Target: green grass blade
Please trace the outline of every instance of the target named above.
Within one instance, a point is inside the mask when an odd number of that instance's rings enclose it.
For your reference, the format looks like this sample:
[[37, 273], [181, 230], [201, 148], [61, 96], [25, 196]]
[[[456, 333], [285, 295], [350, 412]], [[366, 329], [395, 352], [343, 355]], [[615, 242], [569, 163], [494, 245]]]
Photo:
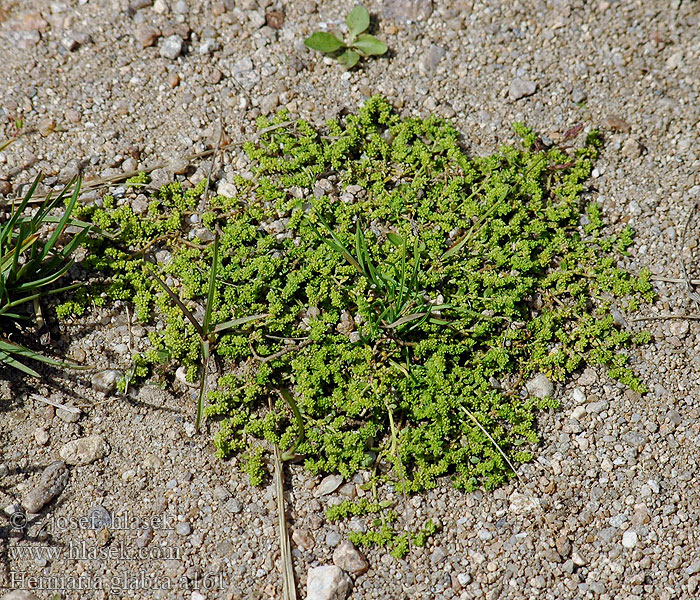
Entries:
[[[50, 284], [57, 280], [68, 271], [73, 264], [73, 261], [70, 261], [57, 270], [44, 277], [43, 278], [21, 284], [12, 289], [17, 292], [31, 291]], [[19, 271], [18, 277], [20, 280], [24, 273], [24, 268]]]
[[211, 330], [215, 333], [217, 333], [231, 329], [243, 324], [269, 316], [269, 313], [262, 313], [238, 318], [231, 320], [218, 324]]
[[149, 265], [149, 268], [158, 284], [160, 285], [180, 309], [185, 317], [191, 322], [201, 339], [205, 341], [206, 337], [203, 328], [194, 316], [175, 293], [169, 287]]
[[38, 361], [54, 366], [70, 368], [82, 369], [89, 368], [65, 361], [61, 361], [51, 358], [40, 353], [20, 345], [8, 342], [4, 340], [0, 340], [0, 352], [32, 359]]
[[406, 252], [407, 248], [406, 243], [406, 239], [404, 238], [401, 251], [402, 252], [401, 259], [401, 264], [399, 273], [398, 290], [398, 297], [396, 303], [396, 310], [399, 311], [402, 309], [404, 296], [405, 285], [406, 263]]
[[280, 389], [279, 392], [281, 396], [286, 402], [293, 414], [297, 425], [298, 433], [296, 440], [290, 448], [284, 452], [283, 457], [284, 460], [294, 457], [297, 446], [305, 440], [305, 428], [303, 418], [298, 406], [291, 393], [286, 389]]
[[332, 230], [319, 215], [319, 219], [323, 226], [332, 238], [333, 242], [322, 236], [316, 231], [320, 238], [324, 242], [335, 251], [341, 255], [354, 267], [362, 274], [365, 273], [358, 262], [346, 248]]
[[6, 310], [34, 300], [39, 298], [64, 292], [83, 286], [83, 283], [75, 283], [63, 287], [33, 294], [5, 304], [0, 308], [0, 315], [8, 317], [12, 316], [16, 317], [18, 315], [12, 315], [5, 312]]
[[[74, 207], [79, 195], [82, 180], [78, 177], [74, 187], [74, 192], [69, 203], [49, 240], [44, 245], [39, 260], [43, 260], [53, 248], [55, 244], [67, 225]], [[66, 185], [66, 190], [69, 188]]]
[[209, 337], [210, 331], [210, 324], [215, 292], [216, 276], [218, 268], [218, 247], [219, 241], [218, 232], [216, 232], [214, 240], [212, 266], [211, 266], [208, 289], [203, 326], [202, 328], [205, 336]]
[[88, 225], [88, 228], [83, 230], [74, 236], [68, 244], [61, 250], [59, 254], [62, 258], [66, 259], [74, 252], [76, 248], [80, 246], [86, 237], [90, 230]]
[[12, 356], [0, 350], [0, 364], [5, 364], [18, 370], [26, 374], [36, 378], [40, 378], [39, 373], [13, 358]]
[[477, 222], [470, 228], [468, 232], [464, 234], [460, 241], [455, 244], [442, 255], [440, 260], [443, 261], [459, 253], [462, 248], [471, 238], [473, 234], [477, 231], [477, 227], [482, 225], [487, 218], [498, 208], [510, 192], [510, 186], [507, 186], [499, 199], [495, 202], [491, 208], [487, 210]]
[[[41, 174], [37, 176], [27, 192], [23, 200], [18, 207], [14, 210], [11, 218], [3, 227], [3, 234], [6, 234], [10, 236], [17, 222], [29, 203], [30, 200], [42, 178]], [[11, 240], [9, 237], [5, 239], [11, 246]]]
[[360, 224], [359, 219], [356, 224], [355, 237], [355, 249], [358, 263], [360, 267], [360, 271], [363, 272], [365, 271], [365, 267], [362, 255], [361, 248], [361, 243], [362, 233], [360, 228]]
[[200, 427], [204, 411], [206, 383], [208, 368], [208, 363], [209, 361], [208, 356], [202, 360], [202, 371], [197, 406], [195, 429], [198, 431]]

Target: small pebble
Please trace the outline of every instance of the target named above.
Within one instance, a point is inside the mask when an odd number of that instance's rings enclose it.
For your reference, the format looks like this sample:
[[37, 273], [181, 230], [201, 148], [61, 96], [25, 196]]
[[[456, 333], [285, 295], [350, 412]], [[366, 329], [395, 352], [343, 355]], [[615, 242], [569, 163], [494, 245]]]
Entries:
[[314, 491], [313, 494], [316, 498], [329, 494], [335, 491], [343, 482], [343, 478], [339, 475], [332, 474], [325, 477], [319, 484]]
[[143, 48], [149, 47], [154, 45], [161, 34], [159, 29], [151, 25], [144, 23], [140, 23], [137, 27], [133, 35]]
[[535, 82], [518, 78], [516, 78], [510, 84], [508, 92], [509, 96], [512, 101], [516, 101], [523, 98], [531, 96], [536, 93], [537, 87]]
[[159, 52], [162, 57], [172, 60], [176, 59], [182, 52], [184, 41], [182, 37], [176, 34], [174, 34], [166, 38], [162, 43]]
[[37, 444], [42, 445], [46, 445], [49, 441], [49, 434], [47, 430], [41, 427], [35, 429], [34, 434], [34, 438]]
[[69, 465], [87, 465], [109, 454], [110, 450], [109, 446], [103, 436], [99, 435], [95, 435], [74, 440], [62, 446], [59, 452], [62, 459]]
[[108, 394], [115, 390], [117, 381], [121, 376], [121, 372], [111, 369], [106, 369], [108, 370], [101, 371], [91, 377], [91, 386], [96, 390]]
[[332, 565], [324, 565], [326, 566], [313, 567], [309, 568], [307, 576], [307, 600], [344, 600], [349, 592], [351, 586], [351, 582], [348, 576], [338, 566]]
[[369, 564], [365, 558], [350, 541], [343, 540], [336, 548], [333, 554], [333, 563], [344, 571], [356, 576], [365, 573], [369, 568]]
[[37, 513], [63, 491], [69, 479], [69, 473], [64, 462], [60, 461], [56, 461], [47, 467], [43, 472], [37, 486], [32, 488], [23, 496], [22, 505], [28, 513]]
[[636, 532], [632, 530], [628, 530], [623, 534], [622, 541], [622, 545], [626, 548], [630, 549], [636, 546], [638, 540], [638, 536]]

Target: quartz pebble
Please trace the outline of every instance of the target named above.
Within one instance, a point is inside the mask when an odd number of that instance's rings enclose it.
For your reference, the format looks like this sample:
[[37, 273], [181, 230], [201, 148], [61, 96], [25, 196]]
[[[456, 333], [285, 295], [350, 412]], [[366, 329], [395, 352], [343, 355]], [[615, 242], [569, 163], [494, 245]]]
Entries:
[[176, 59], [182, 52], [184, 41], [182, 37], [176, 34], [174, 34], [164, 39], [162, 43], [159, 52], [162, 57], [172, 60]]
[[71, 441], [66, 444], [60, 449], [59, 453], [62, 459], [69, 465], [87, 465], [107, 455], [111, 449], [102, 435], [95, 435]]
[[334, 565], [325, 565], [327, 566], [312, 567], [309, 569], [307, 577], [307, 600], [344, 600], [349, 592], [351, 584], [348, 576], [338, 567]]
[[332, 474], [325, 477], [319, 484], [316, 488], [313, 493], [314, 497], [319, 497], [330, 494], [340, 487], [343, 481], [342, 476]]

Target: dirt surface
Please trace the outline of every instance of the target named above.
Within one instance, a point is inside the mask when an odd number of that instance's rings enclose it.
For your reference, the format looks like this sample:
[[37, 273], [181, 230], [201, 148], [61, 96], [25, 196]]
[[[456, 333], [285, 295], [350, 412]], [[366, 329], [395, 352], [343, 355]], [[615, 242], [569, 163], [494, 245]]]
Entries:
[[[681, 280], [683, 260], [691, 279], [700, 276], [696, 263], [700, 218], [691, 211], [700, 197], [698, 138], [700, 134], [700, 3], [691, 0], [402, 2], [368, 3], [377, 36], [385, 40], [391, 52], [350, 72], [304, 47], [303, 37], [326, 26], [338, 29], [353, 2], [83, 0], [58, 2], [0, 0], [0, 138], [13, 135], [16, 118], [25, 121], [18, 139], [0, 154], [0, 193], [13, 197], [41, 170], [55, 186], [81, 170], [88, 176], [108, 176], [165, 162], [170, 166], [152, 173], [156, 185], [177, 177], [199, 182], [209, 169], [206, 161], [187, 166], [186, 156], [215, 146], [221, 123], [230, 139], [241, 141], [252, 135], [255, 116], [283, 107], [318, 125], [379, 92], [408, 114], [438, 114], [454, 119], [472, 153], [481, 154], [514, 137], [510, 124], [518, 119], [553, 140], [578, 123], [603, 129], [606, 142], [589, 195], [601, 202], [612, 226], [632, 225], [638, 236], [626, 266], [634, 271], [648, 266], [656, 276], [658, 299], [647, 316], [696, 314], [698, 310]], [[520, 469], [520, 479], [490, 494], [462, 494], [445, 485], [399, 506], [406, 523], [416, 529], [429, 517], [442, 522], [443, 532], [401, 561], [375, 549], [365, 552], [370, 570], [354, 577], [350, 598], [690, 598], [699, 592], [700, 568], [698, 462], [700, 455], [700, 324], [682, 319], [631, 322], [640, 315], [626, 315], [632, 327], [648, 326], [655, 341], [632, 355], [633, 365], [653, 391], [640, 397], [591, 369], [555, 391], [562, 409], [541, 417], [542, 444], [533, 463]], [[209, 433], [193, 434], [194, 391], [176, 382], [166, 391], [146, 385], [124, 397], [111, 391], [109, 375], [67, 373], [37, 385], [0, 370], [0, 507], [0, 587], [36, 589], [37, 598], [52, 598], [57, 587], [65, 598], [280, 598], [279, 555], [274, 487], [252, 488], [232, 464], [214, 459]], [[298, 588], [303, 598], [308, 569], [331, 563], [334, 550], [350, 531], [367, 525], [361, 518], [333, 526], [322, 515], [328, 504], [361, 493], [362, 478], [319, 496], [319, 480], [292, 466], [286, 482]], [[118, 304], [53, 334], [68, 357], [124, 372], [130, 348], [145, 334], [126, 304]], [[237, 149], [225, 151], [215, 181], [221, 191], [248, 165]], [[21, 503], [56, 488], [57, 496], [29, 518], [22, 536], [14, 528]], [[56, 547], [59, 553], [19, 557], [17, 547]], [[47, 404], [38, 397], [80, 408], [80, 415]], [[41, 474], [60, 458], [76, 464]], [[66, 444], [91, 436], [84, 449]], [[532, 507], [528, 496], [537, 497], [541, 510]]]

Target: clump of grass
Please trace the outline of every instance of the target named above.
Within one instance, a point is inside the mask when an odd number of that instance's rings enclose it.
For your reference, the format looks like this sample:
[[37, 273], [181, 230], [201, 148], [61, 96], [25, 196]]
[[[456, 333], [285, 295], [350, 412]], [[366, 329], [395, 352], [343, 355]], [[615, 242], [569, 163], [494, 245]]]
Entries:
[[[75, 365], [53, 359], [35, 350], [26, 347], [10, 339], [11, 328], [20, 322], [29, 320], [29, 316], [18, 309], [30, 303], [37, 319], [41, 319], [40, 297], [75, 289], [79, 283], [56, 288], [51, 286], [67, 272], [73, 264], [72, 255], [75, 250], [85, 239], [90, 228], [89, 224], [70, 218], [80, 191], [80, 181], [70, 183], [54, 198], [48, 195], [32, 216], [27, 209], [41, 179], [40, 175], [34, 181], [20, 203], [11, 207], [6, 221], [0, 225], [0, 333], [0, 362], [34, 377], [39, 377], [39, 373], [21, 361], [28, 359], [55, 366], [68, 367]], [[68, 226], [79, 227], [80, 231], [64, 244], [60, 241]], [[67, 200], [67, 205], [60, 216], [54, 216], [55, 209], [62, 208]], [[69, 196], [71, 187], [74, 192]]]

